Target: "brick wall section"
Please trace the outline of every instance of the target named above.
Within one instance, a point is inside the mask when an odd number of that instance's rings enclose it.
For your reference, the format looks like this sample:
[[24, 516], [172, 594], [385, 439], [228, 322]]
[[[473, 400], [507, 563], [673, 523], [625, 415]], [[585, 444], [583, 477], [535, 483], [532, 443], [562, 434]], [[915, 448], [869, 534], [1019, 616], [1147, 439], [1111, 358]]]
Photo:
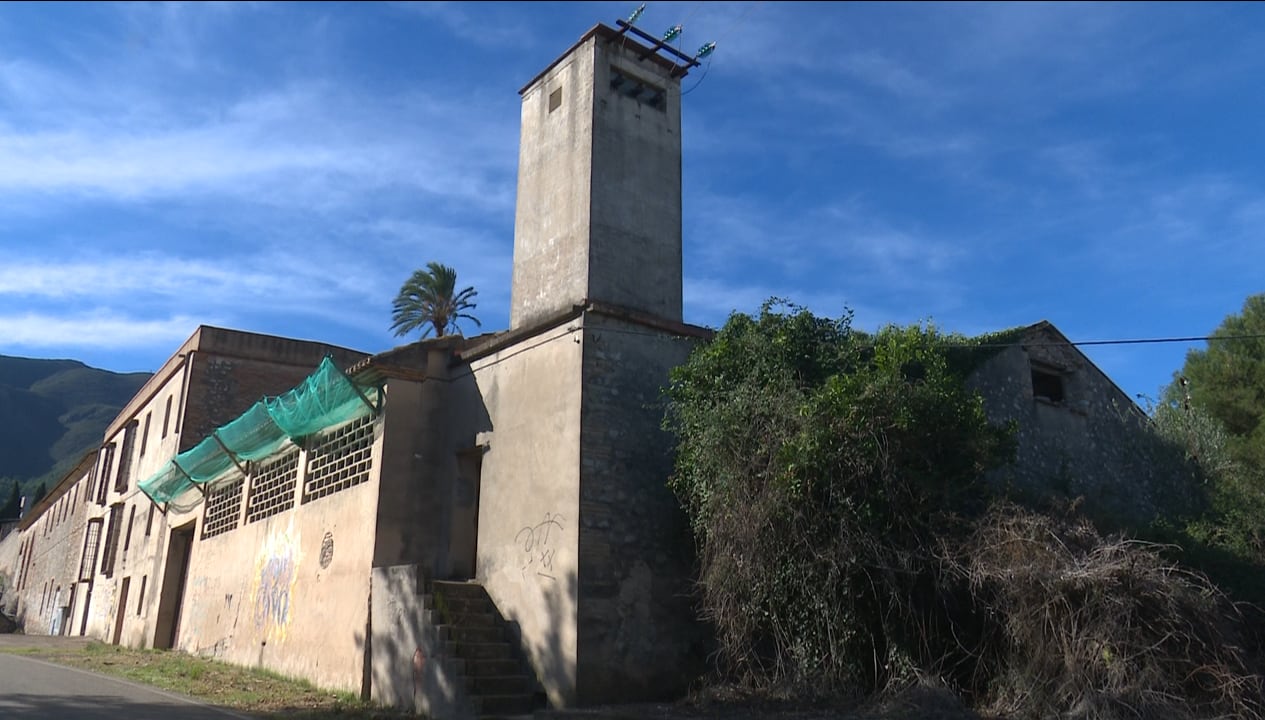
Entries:
[[[1030, 327], [1018, 345], [1002, 350], [985, 362], [970, 377], [969, 384], [981, 393], [991, 422], [1017, 421], [1017, 462], [993, 473], [991, 479], [1005, 492], [1024, 501], [1041, 504], [1077, 502], [1086, 513], [1109, 526], [1150, 521], [1162, 504], [1185, 504], [1192, 500], [1183, 497], [1184, 474], [1189, 471], [1146, 431], [1146, 415], [1109, 378], [1047, 325]], [[1064, 396], [1058, 403], [1033, 396], [1032, 365], [1061, 377]]]
[[690, 597], [692, 572], [692, 542], [684, 514], [666, 484], [672, 469], [672, 439], [660, 427], [663, 415], [661, 388], [667, 384], [670, 369], [684, 362], [695, 340], [590, 313], [584, 319], [580, 499], [577, 681], [580, 704], [670, 697], [683, 691], [697, 669], [700, 635]]
[[[284, 364], [275, 360], [261, 360], [201, 352], [194, 354], [189, 373], [185, 407], [181, 427], [180, 453], [200, 442], [217, 428], [235, 419], [265, 395], [274, 396], [289, 391], [314, 372], [324, 355], [318, 353], [306, 358], [293, 358], [298, 364]], [[335, 356], [335, 364], [344, 369], [363, 355], [340, 359]]]

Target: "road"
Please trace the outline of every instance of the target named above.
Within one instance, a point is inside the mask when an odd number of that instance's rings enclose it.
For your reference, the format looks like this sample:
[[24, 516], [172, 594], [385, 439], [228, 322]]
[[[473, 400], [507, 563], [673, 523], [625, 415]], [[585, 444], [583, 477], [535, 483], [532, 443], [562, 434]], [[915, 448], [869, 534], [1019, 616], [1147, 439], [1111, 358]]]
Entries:
[[0, 653], [0, 718], [31, 720], [247, 720], [245, 716], [141, 685], [81, 670], [55, 665], [31, 658]]

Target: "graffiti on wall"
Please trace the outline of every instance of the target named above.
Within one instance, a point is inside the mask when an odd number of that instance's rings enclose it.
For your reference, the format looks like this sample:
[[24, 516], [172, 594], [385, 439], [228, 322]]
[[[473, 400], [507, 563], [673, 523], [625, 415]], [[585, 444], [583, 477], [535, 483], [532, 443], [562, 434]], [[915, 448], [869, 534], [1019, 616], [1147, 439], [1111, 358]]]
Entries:
[[257, 627], [277, 626], [282, 627], [289, 623], [290, 591], [294, 576], [294, 569], [292, 559], [288, 557], [272, 557], [267, 559], [260, 573], [254, 609], [254, 619]]
[[256, 629], [268, 635], [283, 636], [291, 618], [294, 599], [294, 586], [296, 578], [297, 554], [295, 550], [299, 544], [287, 533], [281, 533], [269, 537], [257, 563], [256, 583], [254, 588], [253, 619]]
[[533, 526], [524, 526], [515, 537], [515, 544], [521, 551], [521, 570], [525, 578], [531, 573], [550, 580], [556, 580], [553, 566], [557, 547], [551, 541], [556, 542], [556, 536], [563, 530], [562, 515], [545, 512], [543, 521]]

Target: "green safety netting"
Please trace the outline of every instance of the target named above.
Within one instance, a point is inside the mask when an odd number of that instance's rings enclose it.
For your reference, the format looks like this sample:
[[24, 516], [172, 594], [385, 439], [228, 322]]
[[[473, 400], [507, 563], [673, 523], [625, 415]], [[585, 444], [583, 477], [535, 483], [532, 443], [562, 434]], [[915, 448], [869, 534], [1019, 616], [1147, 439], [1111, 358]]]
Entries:
[[327, 356], [314, 372], [302, 383], [281, 396], [262, 399], [235, 420], [219, 428], [197, 445], [169, 461], [156, 473], [138, 485], [154, 502], [167, 503], [183, 495], [192, 488], [204, 485], [227, 473], [245, 461], [262, 460], [275, 454], [289, 443], [325, 429], [375, 412], [378, 388], [358, 388]]
[[223, 444], [231, 449], [236, 456], [242, 460], [260, 460], [270, 456], [289, 441], [289, 437], [273, 420], [268, 411], [265, 400], [260, 400], [237, 419], [218, 429], [216, 433]]

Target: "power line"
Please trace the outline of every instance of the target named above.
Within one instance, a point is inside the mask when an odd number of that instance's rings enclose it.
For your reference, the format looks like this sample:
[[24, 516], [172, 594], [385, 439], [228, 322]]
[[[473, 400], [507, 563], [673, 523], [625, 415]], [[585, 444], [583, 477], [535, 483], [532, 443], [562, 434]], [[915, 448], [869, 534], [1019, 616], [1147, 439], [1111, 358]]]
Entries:
[[[1030, 347], [1072, 346], [1132, 345], [1143, 344], [1156, 344], [1186, 342], [1265, 339], [1265, 334], [1249, 334], [1247, 335], [1173, 337], [1167, 338], [1123, 339], [1078, 341], [1037, 342], [1023, 344]], [[950, 345], [966, 347], [997, 348], [1010, 346], [1017, 343], [946, 343]]]

